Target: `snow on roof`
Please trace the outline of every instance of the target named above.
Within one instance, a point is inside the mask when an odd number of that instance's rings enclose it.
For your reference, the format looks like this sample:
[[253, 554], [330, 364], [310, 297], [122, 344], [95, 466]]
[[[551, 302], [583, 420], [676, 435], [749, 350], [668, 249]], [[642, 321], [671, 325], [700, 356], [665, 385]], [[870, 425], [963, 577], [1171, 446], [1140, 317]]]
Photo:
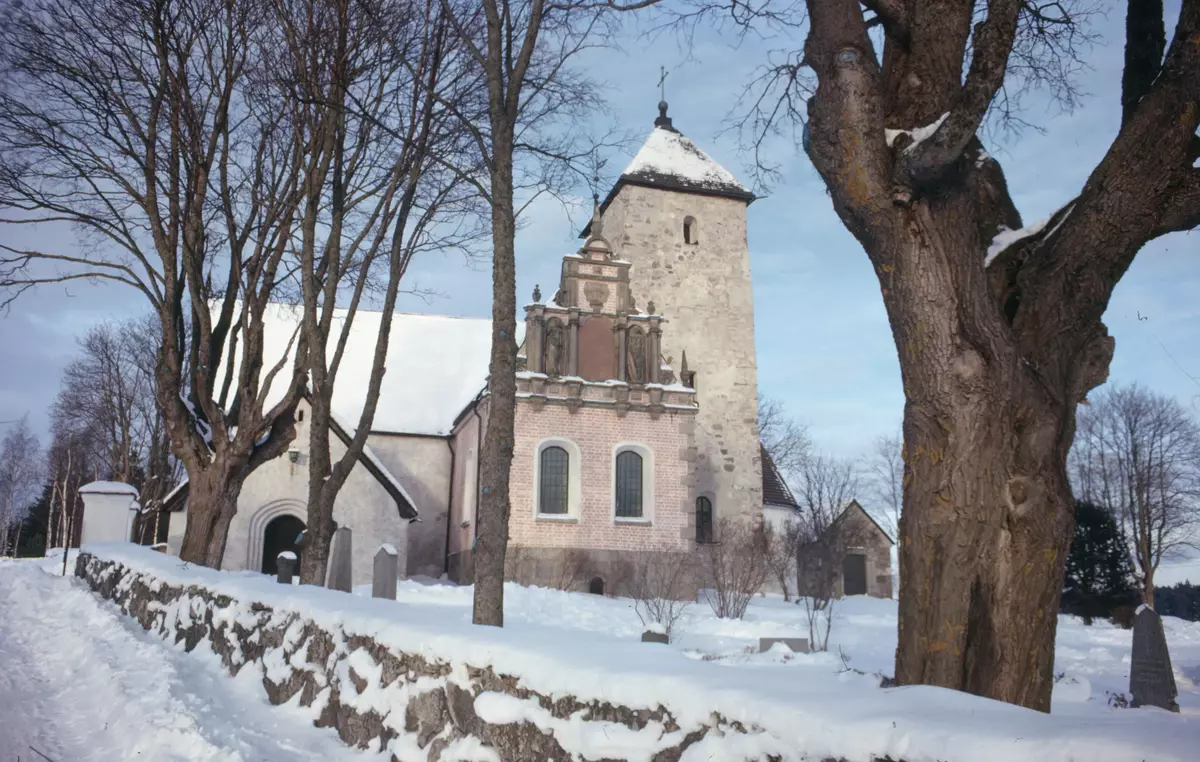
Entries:
[[[491, 341], [491, 320], [482, 319], [398, 313], [393, 318], [379, 402], [371, 430], [376, 432], [447, 435], [456, 416], [477, 394], [487, 379]], [[334, 387], [333, 409], [340, 420], [354, 425], [359, 421], [370, 376], [382, 312], [358, 309]], [[270, 368], [288, 349], [289, 342], [302, 316], [301, 307], [272, 303], [264, 312], [264, 366]], [[331, 352], [344, 323], [346, 310], [335, 312], [330, 341]], [[282, 391], [290, 376], [287, 367], [275, 378], [273, 386]], [[525, 326], [519, 322], [516, 339], [519, 345]]]
[[733, 174], [713, 160], [689, 139], [676, 131], [661, 127], [655, 127], [641, 148], [622, 174], [621, 179], [671, 185], [688, 189], [752, 198], [751, 192], [736, 179]]
[[130, 485], [125, 483], [112, 481], [95, 481], [82, 486], [78, 489], [81, 494], [128, 494], [136, 497], [138, 493], [137, 489]]

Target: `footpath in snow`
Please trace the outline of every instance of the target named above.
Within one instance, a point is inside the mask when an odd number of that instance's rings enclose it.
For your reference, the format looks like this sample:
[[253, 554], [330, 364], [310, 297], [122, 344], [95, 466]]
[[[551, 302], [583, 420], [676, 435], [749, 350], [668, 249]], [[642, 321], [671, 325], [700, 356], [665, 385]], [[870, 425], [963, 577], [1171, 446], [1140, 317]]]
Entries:
[[308, 713], [290, 706], [271, 707], [262, 690], [260, 672], [250, 667], [231, 679], [211, 652], [202, 646], [189, 654], [146, 633], [137, 623], [91, 594], [78, 579], [61, 577], [61, 558], [58, 565], [34, 561], [0, 562], [0, 762], [122, 762], [129, 759], [157, 762], [374, 762], [384, 757], [346, 748], [332, 730], [315, 728]]

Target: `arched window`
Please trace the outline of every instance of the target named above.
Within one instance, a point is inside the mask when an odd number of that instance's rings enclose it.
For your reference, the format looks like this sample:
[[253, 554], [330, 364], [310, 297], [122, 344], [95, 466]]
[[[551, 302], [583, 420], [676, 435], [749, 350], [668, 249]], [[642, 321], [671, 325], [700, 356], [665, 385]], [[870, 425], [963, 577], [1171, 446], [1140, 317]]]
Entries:
[[696, 542], [699, 544], [708, 544], [713, 542], [713, 517], [712, 504], [709, 498], [701, 496], [696, 499]]
[[690, 216], [684, 218], [683, 228], [684, 240], [686, 244], [693, 244], [697, 243], [696, 228], [696, 222], [694, 218]]
[[568, 510], [569, 460], [568, 452], [558, 445], [544, 448], [540, 454], [539, 512], [543, 514], [566, 514]]
[[643, 476], [642, 470], [643, 458], [636, 452], [629, 449], [618, 454], [616, 460], [616, 518], [642, 518], [643, 514], [642, 496]]
[[604, 580], [599, 577], [593, 577], [589, 583], [589, 594], [604, 595]]

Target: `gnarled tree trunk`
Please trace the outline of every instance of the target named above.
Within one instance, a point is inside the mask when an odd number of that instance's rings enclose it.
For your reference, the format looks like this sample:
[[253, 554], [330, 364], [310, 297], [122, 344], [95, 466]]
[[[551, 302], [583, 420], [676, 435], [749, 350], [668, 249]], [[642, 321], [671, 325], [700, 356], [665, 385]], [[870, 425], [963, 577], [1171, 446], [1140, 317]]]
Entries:
[[189, 478], [187, 516], [188, 530], [184, 536], [180, 552], [181, 560], [220, 570], [223, 558], [229, 526], [237, 510], [237, 505], [244, 477], [233, 478], [223, 473], [224, 469], [210, 467], [201, 472], [200, 478]]
[[[906, 395], [904, 506], [899, 532], [901, 585], [896, 675], [898, 683], [941, 685], [1049, 712], [1057, 613], [1074, 516], [1065, 460], [1074, 436], [1076, 405], [1106, 378], [1114, 347], [1101, 319], [1115, 285], [1143, 244], [1159, 235], [1200, 225], [1200, 170], [1195, 168], [1200, 95], [1200, 0], [1185, 0], [1173, 43], [1163, 59], [1162, 4], [1130, 2], [1123, 128], [1081, 192], [1039, 228], [1023, 230], [999, 164], [985, 153], [975, 134], [1004, 81], [1020, 25], [1036, 27], [1038, 10], [1018, 0], [988, 0], [985, 18], [977, 24], [970, 0], [862, 0], [875, 14], [869, 23], [858, 0], [809, 0], [810, 33], [803, 52], [819, 83], [809, 105], [805, 148], [827, 185], [839, 217], [863, 246], [875, 267], [897, 348]], [[878, 56], [867, 30], [878, 23], [886, 30], [883, 56]], [[1007, 247], [994, 240], [1004, 230], [1015, 231]]]

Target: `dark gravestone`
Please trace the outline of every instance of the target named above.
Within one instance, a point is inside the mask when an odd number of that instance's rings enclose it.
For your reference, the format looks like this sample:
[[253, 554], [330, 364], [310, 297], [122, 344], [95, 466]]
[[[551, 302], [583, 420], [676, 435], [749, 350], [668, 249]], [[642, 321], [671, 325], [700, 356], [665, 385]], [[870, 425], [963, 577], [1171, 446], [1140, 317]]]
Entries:
[[351, 530], [347, 527], [340, 527], [334, 533], [331, 543], [327, 574], [327, 588], [351, 593], [352, 577], [352, 537]]
[[642, 642], [669, 644], [669, 637], [665, 632], [645, 631], [640, 638]]
[[1176, 701], [1177, 691], [1161, 618], [1153, 609], [1144, 605], [1139, 607], [1134, 618], [1130, 681], [1131, 707], [1154, 706], [1176, 712], [1180, 711]]
[[291, 551], [284, 551], [278, 554], [276, 562], [277, 566], [277, 583], [291, 585], [297, 560], [296, 554]]
[[396, 548], [389, 544], [383, 544], [374, 557], [372, 588], [372, 597], [395, 600], [397, 591], [398, 555]]

